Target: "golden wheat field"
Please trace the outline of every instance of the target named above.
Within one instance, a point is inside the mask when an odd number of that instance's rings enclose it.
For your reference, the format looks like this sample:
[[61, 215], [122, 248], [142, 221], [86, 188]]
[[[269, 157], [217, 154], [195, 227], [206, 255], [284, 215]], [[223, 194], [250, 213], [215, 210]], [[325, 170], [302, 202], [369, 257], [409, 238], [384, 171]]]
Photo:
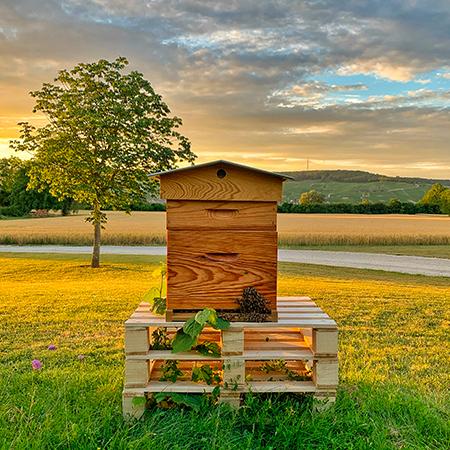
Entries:
[[[411, 216], [401, 215], [295, 214], [278, 214], [278, 225], [280, 245], [284, 246], [307, 245], [381, 245], [450, 244], [450, 217], [445, 216], [419, 215]], [[84, 221], [88, 215], [85, 211], [72, 216], [9, 220], [0, 221], [0, 244], [60, 244], [87, 245], [91, 243], [92, 226]], [[130, 215], [120, 212], [108, 212], [108, 222], [103, 234], [103, 243], [114, 245], [156, 245], [165, 243], [165, 212], [135, 212]]]

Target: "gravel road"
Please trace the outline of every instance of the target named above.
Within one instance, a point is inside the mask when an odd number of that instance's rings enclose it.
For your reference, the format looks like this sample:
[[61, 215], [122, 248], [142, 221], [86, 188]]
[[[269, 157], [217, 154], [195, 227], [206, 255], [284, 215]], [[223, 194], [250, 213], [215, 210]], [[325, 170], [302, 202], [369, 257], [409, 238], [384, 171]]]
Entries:
[[[279, 249], [279, 260], [285, 262], [292, 262], [333, 266], [379, 270], [412, 274], [419, 274], [433, 276], [443, 276], [450, 277], [450, 259], [413, 256], [402, 256], [356, 252], [340, 252], [313, 250], [295, 250]], [[83, 246], [14, 246], [4, 245], [0, 247], [0, 252], [37, 253], [53, 253], [88, 254], [92, 251], [91, 247]], [[105, 246], [101, 250], [103, 254], [150, 255], [166, 255], [166, 247], [122, 246]]]

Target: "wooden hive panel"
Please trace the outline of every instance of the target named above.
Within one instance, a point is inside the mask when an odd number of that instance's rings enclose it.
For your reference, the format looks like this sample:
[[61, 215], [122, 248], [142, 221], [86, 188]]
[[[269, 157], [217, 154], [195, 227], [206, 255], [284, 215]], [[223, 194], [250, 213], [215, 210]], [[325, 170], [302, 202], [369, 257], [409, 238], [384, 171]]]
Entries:
[[190, 201], [186, 200], [182, 201], [167, 200], [167, 229], [172, 230], [185, 230], [189, 229], [202, 230], [212, 230], [216, 229], [231, 230], [276, 230], [277, 210], [276, 202], [213, 201]]
[[168, 310], [193, 309], [201, 309], [205, 307], [211, 307], [217, 309], [237, 309], [236, 299], [242, 294], [243, 289], [249, 286], [253, 286], [270, 301], [272, 311], [276, 309], [277, 247], [277, 233], [270, 231], [257, 231], [253, 232], [239, 231], [205, 231], [201, 233], [193, 233], [189, 231], [168, 231], [168, 271], [167, 306]]
[[[170, 172], [160, 175], [160, 196], [168, 200], [211, 200], [234, 201], [280, 201], [282, 197], [282, 185], [283, 179], [277, 176], [273, 176], [249, 169], [221, 163], [209, 166], [198, 167], [191, 170]], [[225, 170], [226, 175], [221, 179], [218, 175], [218, 170]]]

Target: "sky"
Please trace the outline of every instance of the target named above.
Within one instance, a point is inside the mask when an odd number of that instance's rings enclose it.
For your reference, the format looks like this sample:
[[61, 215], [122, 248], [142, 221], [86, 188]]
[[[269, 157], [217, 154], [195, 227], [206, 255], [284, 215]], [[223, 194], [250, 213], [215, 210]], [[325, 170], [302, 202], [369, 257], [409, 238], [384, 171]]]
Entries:
[[8, 141], [18, 136], [17, 122], [25, 120], [44, 123], [44, 119], [32, 114], [33, 102], [28, 92], [55, 78], [58, 70], [80, 63], [126, 56], [132, 69], [141, 71], [163, 97], [173, 113], [183, 119], [182, 131], [190, 140], [199, 162], [224, 159], [277, 171], [304, 170], [309, 159], [309, 169], [356, 169], [392, 175], [450, 178], [450, 0], [359, 0], [275, 1], [255, 0], [199, 1], [150, 0], [0, 0], [0, 156], [9, 156]]

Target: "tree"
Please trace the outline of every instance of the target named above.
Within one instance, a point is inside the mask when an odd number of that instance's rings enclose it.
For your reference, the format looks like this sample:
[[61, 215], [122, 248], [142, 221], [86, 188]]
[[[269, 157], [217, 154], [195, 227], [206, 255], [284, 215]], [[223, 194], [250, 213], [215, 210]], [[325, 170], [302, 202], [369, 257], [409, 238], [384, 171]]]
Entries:
[[441, 212], [450, 216], [450, 189], [446, 189], [441, 193], [440, 200], [440, 204], [439, 204]]
[[299, 201], [300, 205], [320, 204], [325, 202], [325, 197], [320, 193], [314, 190], [310, 190], [309, 192], [305, 192], [301, 194]]
[[29, 188], [30, 178], [27, 173], [30, 169], [33, 161], [24, 161], [22, 166], [17, 172], [9, 197], [10, 206], [17, 216], [22, 216], [28, 214], [32, 209], [51, 210], [61, 210], [62, 215], [66, 215], [72, 207], [73, 201], [71, 198], [65, 198], [60, 201], [49, 193], [48, 187], [40, 190]]
[[444, 187], [441, 183], [436, 183], [431, 186], [431, 187], [424, 195], [420, 201], [421, 204], [432, 205], [436, 205], [440, 206], [441, 198], [442, 193], [448, 188]]
[[48, 119], [47, 125], [37, 128], [26, 122], [22, 122], [20, 140], [13, 141], [12, 147], [19, 151], [26, 151], [34, 155], [33, 164], [28, 174], [30, 178], [29, 187], [41, 189], [48, 185], [50, 193], [59, 199], [72, 198], [77, 202], [91, 205], [91, 214], [88, 220], [95, 226], [91, 267], [99, 267], [101, 230], [107, 219], [102, 208], [122, 209], [129, 213], [131, 204], [141, 201], [156, 184], [148, 178], [151, 172], [175, 168], [180, 161], [194, 162], [195, 156], [191, 151], [189, 140], [177, 131], [182, 122], [180, 118], [170, 116], [170, 110], [143, 75], [137, 71], [123, 72], [128, 63], [127, 58], [120, 57], [111, 62], [104, 60], [92, 63], [82, 63], [69, 70], [60, 70], [53, 84], [45, 83], [41, 89], [30, 93], [36, 102], [33, 112], [43, 113]]
[[10, 196], [14, 183], [19, 171], [23, 166], [23, 162], [20, 158], [14, 157], [7, 158], [0, 158], [0, 206], [10, 206]]

